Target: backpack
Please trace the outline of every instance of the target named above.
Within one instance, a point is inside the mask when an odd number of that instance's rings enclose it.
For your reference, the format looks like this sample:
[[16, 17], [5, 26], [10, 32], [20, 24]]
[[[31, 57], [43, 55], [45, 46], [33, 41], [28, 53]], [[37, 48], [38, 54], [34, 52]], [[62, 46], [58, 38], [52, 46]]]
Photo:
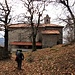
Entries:
[[16, 54], [16, 61], [20, 60], [24, 60], [24, 56], [23, 53], [22, 53], [19, 51], [17, 51]]
[[20, 51], [17, 51], [16, 54], [15, 62], [16, 61], [20, 60], [19, 59]]

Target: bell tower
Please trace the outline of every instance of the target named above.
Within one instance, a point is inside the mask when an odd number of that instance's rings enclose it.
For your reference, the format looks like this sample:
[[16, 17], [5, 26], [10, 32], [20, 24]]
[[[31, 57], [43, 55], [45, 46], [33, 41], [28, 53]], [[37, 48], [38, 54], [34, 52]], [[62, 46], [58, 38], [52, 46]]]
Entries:
[[50, 24], [50, 19], [49, 15], [46, 15], [46, 17], [44, 17], [44, 23], [46, 24]]

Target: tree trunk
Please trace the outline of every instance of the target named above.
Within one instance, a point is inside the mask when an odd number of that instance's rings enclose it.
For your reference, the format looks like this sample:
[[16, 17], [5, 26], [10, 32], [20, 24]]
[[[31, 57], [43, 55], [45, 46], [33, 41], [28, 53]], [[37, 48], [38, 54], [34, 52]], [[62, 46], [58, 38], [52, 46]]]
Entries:
[[75, 38], [75, 19], [74, 15], [71, 10], [69, 6], [66, 6], [73, 20], [74, 26], [74, 40]]
[[32, 51], [36, 51], [36, 35], [33, 35], [33, 39], [32, 46]]
[[5, 50], [8, 51], [8, 29], [5, 28]]
[[5, 59], [9, 57], [8, 46], [8, 30], [5, 25], [5, 34], [4, 38], [5, 38], [4, 46], [4, 50], [3, 55], [4, 53], [3, 58], [5, 58]]

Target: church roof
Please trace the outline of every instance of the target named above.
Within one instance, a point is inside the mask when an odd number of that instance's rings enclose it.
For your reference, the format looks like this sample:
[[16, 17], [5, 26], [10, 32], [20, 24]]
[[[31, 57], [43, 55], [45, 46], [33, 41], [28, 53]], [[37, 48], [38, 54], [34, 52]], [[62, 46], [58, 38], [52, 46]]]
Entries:
[[[22, 42], [17, 41], [9, 43], [12, 45], [23, 45], [28, 46], [32, 46], [32, 42]], [[41, 46], [43, 45], [39, 42], [36, 42], [36, 46]]]
[[[23, 27], [21, 28], [27, 27], [31, 27], [31, 25], [27, 24], [12, 24], [8, 27], [11, 28], [20, 28]], [[62, 27], [62, 28], [64, 27], [59, 25], [53, 24], [40, 24], [39, 27]]]
[[11, 28], [18, 28], [25, 27], [29, 27], [31, 25], [25, 24], [12, 24], [8, 27]]
[[41, 24], [40, 27], [64, 27], [59, 25], [53, 24]]
[[59, 34], [61, 33], [57, 30], [45, 30], [40, 33], [44, 34]]

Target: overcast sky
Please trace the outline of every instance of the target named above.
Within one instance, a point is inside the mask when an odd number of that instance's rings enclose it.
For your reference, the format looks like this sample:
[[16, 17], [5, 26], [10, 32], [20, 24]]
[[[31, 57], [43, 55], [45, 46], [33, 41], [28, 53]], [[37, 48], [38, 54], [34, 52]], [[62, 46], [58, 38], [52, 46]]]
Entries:
[[[62, 10], [58, 4], [58, 6], [50, 4], [49, 4], [47, 8], [46, 6], [46, 10], [48, 10], [44, 12], [44, 16], [46, 16], [48, 14], [51, 18], [51, 23], [55, 24], [59, 24], [59, 23], [54, 21], [55, 17], [56, 19], [58, 14], [58, 17], [60, 12], [63, 14], [62, 17], [65, 17], [63, 13], [65, 12], [62, 12]], [[21, 1], [19, 0], [7, 0], [10, 6], [12, 6], [12, 13], [10, 13], [14, 16], [13, 17], [20, 14], [25, 12], [25, 8], [23, 8], [23, 5]], [[74, 0], [70, 0], [72, 2], [70, 2], [72, 5]], [[4, 0], [0, 0], [0, 2], [4, 2]], [[1, 34], [4, 34], [4, 32], [0, 32]], [[64, 23], [60, 24], [63, 25], [63, 24]], [[75, 8], [73, 8], [74, 9], [75, 11]], [[0, 36], [3, 37], [2, 35]], [[66, 14], [65, 13], [65, 15], [66, 15]]]
[[[62, 8], [61, 10], [60, 6], [56, 6], [52, 4], [50, 4], [46, 7], [46, 11], [45, 11], [43, 16], [46, 16], [48, 14], [51, 18], [51, 23], [55, 23], [56, 24], [57, 23], [58, 25], [58, 22], [54, 22], [54, 19], [57, 18], [57, 14], [58, 16], [61, 11], [62, 13]], [[11, 15], [12, 13], [13, 17], [22, 13], [25, 13], [25, 9], [21, 1], [19, 0], [7, 0], [10, 6], [12, 6], [12, 10]], [[0, 0], [0, 2], [4, 2], [4, 0]], [[64, 16], [63, 14], [62, 16]]]

